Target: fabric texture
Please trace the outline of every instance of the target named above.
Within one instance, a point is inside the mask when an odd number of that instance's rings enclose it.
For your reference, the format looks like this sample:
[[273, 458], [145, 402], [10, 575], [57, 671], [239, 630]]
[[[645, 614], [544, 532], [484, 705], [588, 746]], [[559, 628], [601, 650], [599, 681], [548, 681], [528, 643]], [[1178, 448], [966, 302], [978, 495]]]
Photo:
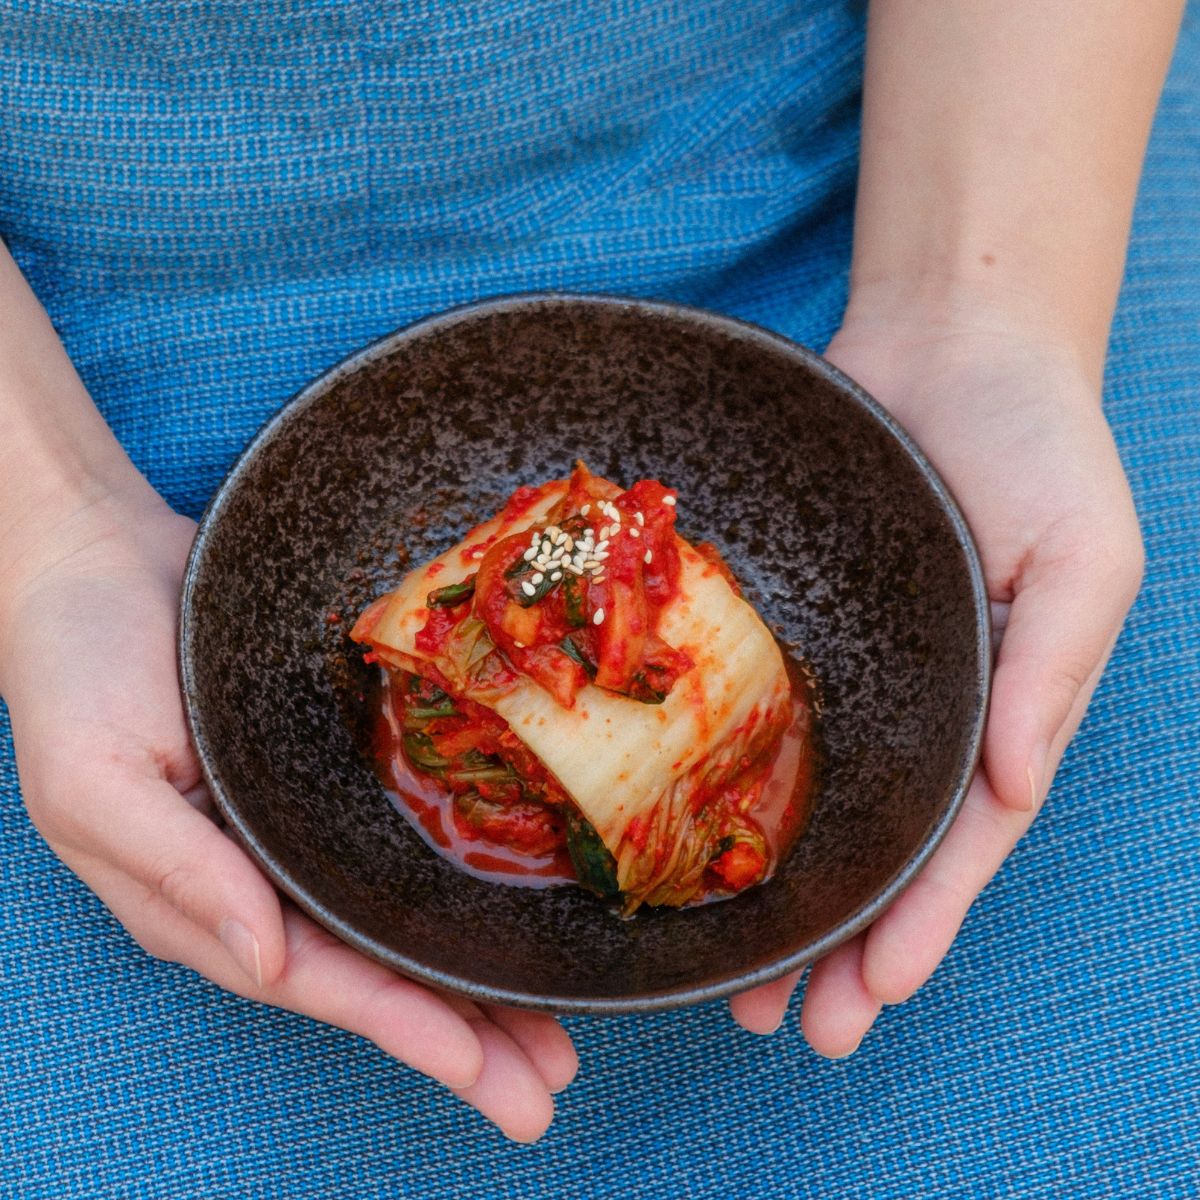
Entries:
[[[942, 969], [911, 1003], [887, 1011], [852, 1060], [825, 1063], [804, 1047], [793, 1010], [774, 1039], [741, 1033], [720, 1004], [646, 1018], [569, 1020], [584, 1066], [537, 1148], [514, 1148], [446, 1093], [350, 1035], [228, 996], [184, 969], [151, 961], [42, 843], [22, 811], [7, 717], [0, 717], [0, 1198], [447, 1197], [1185, 1197], [1200, 1194], [1198, 974], [1200, 687], [1200, 18], [1191, 10], [1154, 132], [1115, 333], [1105, 402], [1136, 494], [1148, 550], [1148, 580], [1043, 815], [976, 906]], [[748, 318], [820, 347], [834, 330], [845, 297], [861, 71], [863, 6], [846, 0], [412, 0], [391, 6], [334, 1], [115, 3], [0, 1], [0, 230], [50, 313], [93, 396], [138, 465], [175, 506], [195, 516], [255, 428], [312, 376], [358, 346], [420, 315], [485, 295], [537, 287], [617, 292], [695, 302]]]

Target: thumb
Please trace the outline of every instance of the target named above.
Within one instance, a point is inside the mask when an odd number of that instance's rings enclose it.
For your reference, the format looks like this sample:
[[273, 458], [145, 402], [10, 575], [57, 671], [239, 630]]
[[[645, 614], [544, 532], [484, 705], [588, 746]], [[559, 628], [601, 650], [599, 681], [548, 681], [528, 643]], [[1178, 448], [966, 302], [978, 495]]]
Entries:
[[984, 766], [993, 791], [1007, 807], [1027, 811], [1036, 808], [1049, 789], [1056, 760], [1080, 722], [1141, 579], [1141, 557], [1135, 540], [1132, 549], [1109, 547], [1078, 551], [1067, 559], [1030, 564], [1023, 573], [1002, 637], [994, 674], [990, 710], [984, 745]]

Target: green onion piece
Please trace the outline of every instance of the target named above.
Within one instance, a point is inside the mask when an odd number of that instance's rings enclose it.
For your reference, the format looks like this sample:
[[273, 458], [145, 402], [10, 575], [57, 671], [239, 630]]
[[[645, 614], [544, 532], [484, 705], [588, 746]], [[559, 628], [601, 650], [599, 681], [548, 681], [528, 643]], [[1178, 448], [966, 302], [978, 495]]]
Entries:
[[495, 765], [496, 760], [484, 754], [476, 748], [470, 748], [458, 760], [461, 767], [469, 769], [488, 768]]
[[403, 753], [413, 766], [428, 773], [440, 776], [451, 761], [437, 752], [430, 737], [424, 733], [409, 731], [403, 735], [401, 741]]
[[516, 782], [516, 775], [506, 765], [494, 765], [490, 767], [459, 770], [451, 770], [446, 773], [446, 778], [450, 781], [457, 783], [496, 782]]
[[567, 813], [567, 848], [580, 885], [603, 898], [611, 898], [621, 894], [616, 874], [616, 862], [592, 825], [577, 811], [569, 809]]
[[472, 597], [475, 591], [476, 576], [472, 576], [460, 583], [448, 585], [434, 590], [427, 595], [426, 604], [428, 608], [452, 607], [462, 603]]
[[524, 552], [504, 571], [504, 577], [510, 579], [517, 577], [525, 573], [530, 573], [533, 569], [530, 561], [525, 559]]
[[415, 707], [409, 709], [407, 715], [412, 718], [420, 720], [425, 720], [458, 715], [458, 711], [452, 703], [447, 702], [435, 707]]

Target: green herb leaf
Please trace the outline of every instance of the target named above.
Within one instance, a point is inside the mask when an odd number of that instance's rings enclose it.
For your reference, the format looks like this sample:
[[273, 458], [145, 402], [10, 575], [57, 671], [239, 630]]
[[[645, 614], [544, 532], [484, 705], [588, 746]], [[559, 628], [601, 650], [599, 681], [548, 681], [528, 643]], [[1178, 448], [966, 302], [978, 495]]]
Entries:
[[603, 898], [611, 898], [621, 894], [616, 874], [616, 862], [592, 825], [577, 810], [569, 809], [567, 813], [567, 848], [580, 885]]
[[577, 643], [576, 639], [569, 636], [560, 641], [560, 648], [574, 661], [583, 667], [589, 678], [594, 678], [597, 672], [597, 665], [591, 661], [587, 654]]
[[562, 582], [564, 600], [565, 616], [568, 624], [574, 627], [586, 626], [587, 618], [584, 607], [584, 598], [581, 580], [571, 572], [565, 572]]
[[511, 593], [515, 601], [520, 605], [527, 608], [537, 604], [552, 590], [559, 585], [559, 581], [553, 581], [547, 571], [539, 584], [529, 584], [533, 589], [532, 595], [526, 593], [523, 586], [519, 586]]
[[533, 569], [530, 560], [526, 560], [523, 553], [504, 571], [504, 577], [510, 579], [515, 578], [523, 574], [530, 573]]
[[426, 597], [426, 605], [430, 608], [453, 607], [463, 603], [474, 595], [476, 583], [476, 576], [472, 576], [459, 583], [432, 590]]
[[410, 731], [403, 734], [401, 741], [403, 753], [412, 766], [427, 773], [440, 777], [450, 761], [438, 753], [428, 735], [420, 732]]
[[634, 675], [627, 690], [622, 693], [630, 698], [646, 704], [661, 704], [666, 697], [667, 692], [655, 686], [649, 677], [647, 672], [652, 669], [647, 667], [647, 671], [639, 672]]

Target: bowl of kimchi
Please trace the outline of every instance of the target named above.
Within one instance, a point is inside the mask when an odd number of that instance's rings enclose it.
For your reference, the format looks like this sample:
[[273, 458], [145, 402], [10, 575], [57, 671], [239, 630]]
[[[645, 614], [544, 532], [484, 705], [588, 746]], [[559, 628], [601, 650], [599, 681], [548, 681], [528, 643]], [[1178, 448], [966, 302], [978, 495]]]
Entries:
[[192, 733], [212, 796], [229, 826], [279, 889], [340, 938], [405, 975], [479, 999], [566, 1011], [617, 1012], [670, 1007], [734, 993], [803, 966], [868, 924], [916, 874], [953, 820], [977, 761], [989, 683], [989, 620], [978, 557], [958, 507], [920, 451], [876, 402], [819, 356], [775, 334], [702, 309], [609, 297], [542, 294], [498, 298], [431, 317], [361, 350], [303, 389], [251, 442], [205, 511], [185, 579], [180, 638], [181, 677]]

